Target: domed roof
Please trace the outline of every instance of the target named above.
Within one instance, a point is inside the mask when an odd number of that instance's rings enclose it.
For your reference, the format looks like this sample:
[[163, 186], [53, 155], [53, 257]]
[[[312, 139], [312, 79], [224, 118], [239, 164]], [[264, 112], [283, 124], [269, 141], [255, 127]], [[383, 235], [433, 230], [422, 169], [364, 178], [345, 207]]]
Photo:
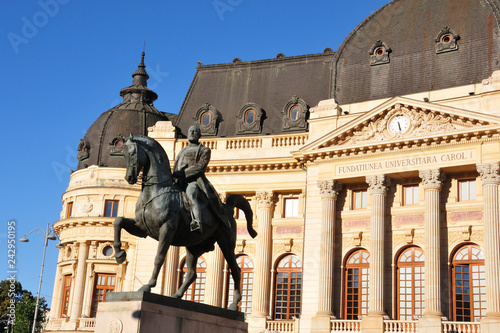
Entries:
[[138, 67], [137, 71], [132, 74], [133, 80], [132, 85], [121, 90], [120, 95], [124, 98], [122, 103], [101, 114], [99, 118], [91, 125], [78, 147], [78, 169], [86, 168], [91, 165], [95, 165], [107, 167], [125, 167], [125, 160], [121, 154], [121, 150], [123, 147], [123, 138], [130, 134], [141, 135], [147, 135], [148, 131], [148, 127], [152, 126], [158, 121], [164, 121], [168, 120], [167, 116], [156, 109], [153, 105], [153, 101], [157, 99], [157, 94], [147, 87], [147, 80], [149, 77], [145, 69], [143, 51], [141, 61]]
[[490, 76], [493, 71], [499, 69], [499, 11], [500, 1], [494, 0], [394, 0], [374, 13], [357, 26], [345, 40], [336, 53], [333, 96], [339, 104], [353, 103], [414, 93], [441, 89], [480, 82]]

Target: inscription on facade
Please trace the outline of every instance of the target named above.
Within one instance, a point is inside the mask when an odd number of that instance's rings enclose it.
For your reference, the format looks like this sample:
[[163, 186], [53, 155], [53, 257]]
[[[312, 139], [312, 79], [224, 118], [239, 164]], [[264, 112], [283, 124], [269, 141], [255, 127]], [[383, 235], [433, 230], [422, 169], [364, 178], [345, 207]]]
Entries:
[[481, 220], [483, 216], [482, 212], [480, 211], [466, 211], [464, 212], [454, 212], [450, 214], [450, 219], [453, 221], [458, 221], [477, 220]]
[[474, 161], [476, 158], [476, 150], [466, 150], [464, 151], [425, 155], [423, 156], [415, 156], [382, 161], [371, 162], [339, 165], [336, 166], [336, 175], [347, 175], [359, 173], [364, 173], [372, 171], [386, 171], [407, 168], [416, 169], [428, 166], [433, 166], [447, 164], [453, 164], [466, 161]]
[[424, 215], [408, 215], [406, 216], [396, 216], [394, 219], [394, 224], [396, 225], [419, 224], [423, 224], [424, 220]]
[[361, 227], [369, 227], [370, 225], [371, 220], [369, 219], [358, 219], [354, 220], [348, 220], [344, 221], [344, 225], [346, 228]]

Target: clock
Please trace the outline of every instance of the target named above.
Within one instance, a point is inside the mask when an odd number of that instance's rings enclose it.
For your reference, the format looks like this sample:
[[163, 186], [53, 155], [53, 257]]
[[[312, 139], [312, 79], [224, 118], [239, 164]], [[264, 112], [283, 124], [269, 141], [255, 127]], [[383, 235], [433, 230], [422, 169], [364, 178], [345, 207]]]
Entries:
[[402, 115], [398, 115], [393, 118], [392, 119], [389, 124], [389, 129], [392, 133], [396, 134], [400, 133], [404, 133], [409, 129], [410, 125], [410, 121], [406, 116]]

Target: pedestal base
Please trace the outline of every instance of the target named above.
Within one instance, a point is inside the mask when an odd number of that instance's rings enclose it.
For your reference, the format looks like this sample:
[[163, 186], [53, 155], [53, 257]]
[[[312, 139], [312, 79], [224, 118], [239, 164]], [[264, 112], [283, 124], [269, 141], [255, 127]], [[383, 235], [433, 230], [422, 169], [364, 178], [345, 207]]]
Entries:
[[361, 327], [361, 331], [364, 333], [379, 333], [384, 332], [384, 316], [382, 315], [369, 315], [362, 318]]
[[332, 329], [331, 328], [331, 316], [329, 315], [317, 315], [311, 319], [311, 333], [330, 333]]
[[485, 318], [481, 319], [480, 323], [481, 327], [481, 333], [495, 333], [500, 332], [500, 317], [488, 317], [488, 313]]
[[244, 321], [244, 314], [242, 313], [203, 304], [195, 303], [155, 294], [139, 292], [109, 293], [105, 302], [99, 304], [96, 319], [95, 332], [132, 333], [168, 332], [177, 333], [247, 333], [247, 325]]
[[418, 319], [418, 332], [421, 333], [441, 333], [442, 331], [442, 318], [439, 316], [424, 316]]

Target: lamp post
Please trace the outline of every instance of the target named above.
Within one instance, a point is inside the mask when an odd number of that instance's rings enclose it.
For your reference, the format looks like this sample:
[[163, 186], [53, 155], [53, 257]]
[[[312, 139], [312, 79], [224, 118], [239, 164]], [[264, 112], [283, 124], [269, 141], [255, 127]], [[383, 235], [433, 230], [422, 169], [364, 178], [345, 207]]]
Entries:
[[39, 305], [40, 293], [41, 289], [45, 258], [46, 250], [48, 244], [48, 240], [56, 240], [57, 238], [54, 233], [54, 230], [51, 228], [49, 223], [47, 223], [47, 228], [45, 232], [42, 228], [37, 228], [24, 235], [24, 237], [18, 241], [23, 242], [29, 242], [29, 240], [25, 237], [34, 232], [38, 234], [43, 233], [44, 237], [44, 241], [43, 244], [44, 248], [43, 253], [40, 278], [37, 296], [36, 301], [36, 305], [33, 324], [32, 333], [35, 333], [36, 324], [37, 320]]

